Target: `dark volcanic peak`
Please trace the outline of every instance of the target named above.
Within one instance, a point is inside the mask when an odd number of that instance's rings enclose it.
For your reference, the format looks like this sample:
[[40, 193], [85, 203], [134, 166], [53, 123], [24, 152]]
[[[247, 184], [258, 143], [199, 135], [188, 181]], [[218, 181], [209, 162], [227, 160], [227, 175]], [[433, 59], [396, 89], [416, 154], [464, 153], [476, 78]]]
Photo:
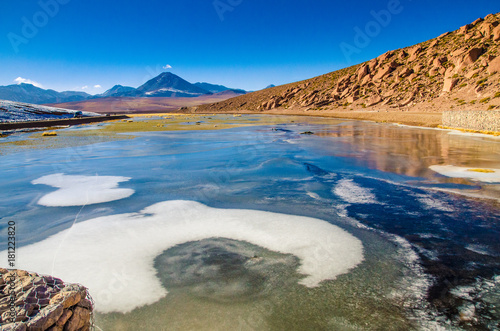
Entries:
[[226, 91], [231, 91], [237, 94], [244, 94], [248, 92], [246, 90], [240, 89], [231, 88], [221, 85], [212, 84], [204, 82], [198, 82], [194, 84], [194, 85], [199, 87], [212, 93], [218, 93]]
[[217, 93], [229, 90], [231, 89], [227, 87], [222, 85], [220, 85], [212, 84], [204, 82], [198, 82], [193, 84], [194, 85], [208, 91], [212, 93]]
[[246, 91], [242, 90], [234, 89], [229, 89], [224, 91], [212, 94], [215, 96], [224, 96], [222, 95], [229, 96], [236, 96], [246, 94]]
[[173, 96], [178, 97], [195, 97], [206, 94], [211, 94], [211, 92], [190, 83], [178, 76], [169, 72], [165, 72], [150, 80], [138, 88], [137, 90], [146, 96], [153, 97], [169, 97]]
[[248, 92], [242, 89], [229, 89], [228, 91], [238, 94], [245, 94]]
[[70, 91], [58, 92], [53, 90], [40, 88], [30, 84], [23, 83], [16, 85], [0, 86], [0, 99], [5, 100], [38, 104], [68, 102], [85, 100], [92, 96], [84, 92], [78, 92]]

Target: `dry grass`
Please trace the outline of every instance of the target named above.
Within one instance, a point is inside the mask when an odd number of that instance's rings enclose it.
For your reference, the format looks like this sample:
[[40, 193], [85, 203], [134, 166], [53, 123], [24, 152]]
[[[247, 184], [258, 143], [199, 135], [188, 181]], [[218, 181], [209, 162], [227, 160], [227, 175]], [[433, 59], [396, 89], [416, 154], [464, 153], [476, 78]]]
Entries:
[[439, 125], [436, 127], [443, 129], [455, 130], [467, 133], [477, 133], [495, 136], [500, 136], [500, 132], [495, 131], [477, 130], [468, 129], [449, 127], [441, 125]]
[[467, 169], [467, 171], [482, 173], [495, 173], [495, 171], [488, 169], [476, 168], [474, 169]]

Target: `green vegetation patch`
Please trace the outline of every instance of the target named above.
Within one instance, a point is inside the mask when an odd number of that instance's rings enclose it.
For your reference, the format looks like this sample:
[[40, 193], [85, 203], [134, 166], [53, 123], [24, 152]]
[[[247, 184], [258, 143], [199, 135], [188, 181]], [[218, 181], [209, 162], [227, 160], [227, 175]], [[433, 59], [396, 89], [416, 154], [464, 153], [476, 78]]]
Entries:
[[477, 80], [477, 85], [483, 85], [488, 79], [489, 78], [484, 78], [482, 79], [478, 81]]

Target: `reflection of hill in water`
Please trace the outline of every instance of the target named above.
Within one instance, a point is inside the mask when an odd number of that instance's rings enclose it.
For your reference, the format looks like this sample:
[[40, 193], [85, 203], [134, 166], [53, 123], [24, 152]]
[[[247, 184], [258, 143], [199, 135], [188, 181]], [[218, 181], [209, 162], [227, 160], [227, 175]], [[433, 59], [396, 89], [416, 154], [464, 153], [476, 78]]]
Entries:
[[472, 139], [460, 134], [452, 134], [448, 131], [442, 130], [426, 130], [388, 125], [377, 125], [370, 123], [359, 122], [355, 123], [346, 123], [337, 127], [330, 127], [334, 130], [316, 132], [318, 136], [339, 138], [344, 144], [337, 144], [326, 147], [334, 149], [336, 154], [342, 154], [349, 156], [364, 154], [359, 162], [367, 163], [370, 168], [416, 177], [424, 177], [432, 173], [428, 166], [439, 164], [447, 164], [470, 167], [495, 167], [500, 161], [500, 154], [498, 150], [498, 142], [492, 139], [478, 137]]

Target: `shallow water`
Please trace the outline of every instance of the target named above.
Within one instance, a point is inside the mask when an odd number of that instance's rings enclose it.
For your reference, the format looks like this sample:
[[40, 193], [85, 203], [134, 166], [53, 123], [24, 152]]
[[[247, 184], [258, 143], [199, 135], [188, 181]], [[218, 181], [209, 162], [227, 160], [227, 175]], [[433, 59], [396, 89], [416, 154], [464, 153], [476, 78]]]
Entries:
[[[313, 330], [416, 329], [442, 327], [464, 329], [499, 329], [498, 304], [500, 248], [499, 183], [447, 177], [430, 169], [433, 165], [451, 165], [467, 168], [500, 168], [500, 141], [488, 138], [452, 134], [448, 131], [415, 128], [355, 121], [324, 120], [290, 117], [244, 116], [233, 121], [255, 125], [223, 130], [134, 132], [125, 139], [100, 137], [99, 143], [78, 144], [65, 148], [17, 150], [3, 154], [0, 178], [0, 214], [3, 220], [17, 221], [18, 267], [59, 277], [66, 281], [87, 283], [97, 304], [96, 324], [103, 330], [265, 329]], [[113, 305], [122, 294], [144, 304], [130, 308]], [[287, 215], [304, 216], [305, 228], [286, 226]], [[59, 173], [74, 177], [64, 177], [66, 192], [45, 177]], [[114, 261], [99, 278], [108, 278], [106, 282], [94, 282], [92, 276], [98, 275], [107, 258]], [[298, 245], [309, 234], [325, 232], [325, 238]], [[217, 222], [235, 217], [246, 221], [228, 226]], [[158, 243], [148, 249], [142, 239], [158, 236]], [[6, 247], [6, 222], [2, 222], [1, 244]], [[139, 258], [141, 270], [122, 268], [124, 264], [136, 265]], [[353, 244], [359, 241], [363, 247], [361, 260]], [[179, 204], [174, 201], [195, 201], [203, 205]], [[188, 223], [204, 217], [212, 223]], [[264, 231], [266, 222], [280, 227]], [[317, 274], [318, 283], [303, 283]], [[286, 223], [272, 223], [274, 214]], [[196, 234], [182, 231], [196, 225]], [[176, 208], [156, 208], [166, 202]], [[321, 220], [331, 225], [323, 230]], [[333, 257], [341, 250], [342, 259]], [[92, 126], [97, 137], [100, 129]], [[311, 130], [315, 135], [300, 134]], [[340, 242], [344, 246], [328, 246]], [[165, 247], [161, 246], [163, 232]]]

